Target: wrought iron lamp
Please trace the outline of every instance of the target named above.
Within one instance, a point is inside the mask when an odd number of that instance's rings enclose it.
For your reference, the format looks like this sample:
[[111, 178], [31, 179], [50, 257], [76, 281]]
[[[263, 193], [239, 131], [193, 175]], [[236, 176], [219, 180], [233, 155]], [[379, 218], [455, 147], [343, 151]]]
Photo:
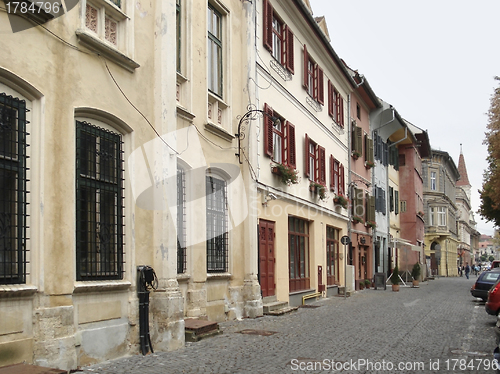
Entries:
[[246, 128], [245, 125], [250, 126], [250, 121], [263, 117], [264, 115], [269, 117], [273, 122], [273, 127], [278, 127], [281, 123], [280, 119], [262, 110], [257, 108], [254, 104], [249, 104], [247, 107], [247, 111], [244, 115], [236, 117], [239, 118], [238, 129], [238, 133], [234, 135], [238, 140], [238, 152], [234, 154], [239, 157], [239, 163], [242, 164], [241, 155], [242, 152], [241, 147], [241, 140], [245, 138], [245, 133], [243, 132]]

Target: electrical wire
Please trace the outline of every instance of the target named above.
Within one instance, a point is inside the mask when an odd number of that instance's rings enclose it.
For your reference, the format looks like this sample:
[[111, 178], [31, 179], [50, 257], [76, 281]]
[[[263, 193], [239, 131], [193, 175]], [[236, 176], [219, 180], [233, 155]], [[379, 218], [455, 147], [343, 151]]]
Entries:
[[[179, 155], [179, 153], [167, 143], [154, 127], [147, 117], [139, 110], [127, 96], [118, 83], [111, 72], [107, 63], [105, 59], [99, 53], [91, 51], [85, 51], [65, 40], [50, 30], [37, 20], [29, 18], [25, 15], [21, 15], [16, 13], [15, 15], [36, 24], [45, 30], [64, 44], [69, 47], [77, 51], [90, 55], [98, 56], [103, 62], [109, 75], [120, 92], [126, 100], [144, 119], [155, 133], [166, 146], [176, 154]], [[8, 13], [7, 8], [0, 7], [0, 10]]]

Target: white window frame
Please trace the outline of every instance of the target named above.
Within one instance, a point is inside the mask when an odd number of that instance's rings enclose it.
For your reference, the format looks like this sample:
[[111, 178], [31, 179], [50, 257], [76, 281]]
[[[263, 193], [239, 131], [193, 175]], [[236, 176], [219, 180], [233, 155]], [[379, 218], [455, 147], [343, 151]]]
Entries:
[[430, 190], [432, 191], [436, 191], [437, 189], [437, 175], [436, 171], [431, 171], [430, 174]]

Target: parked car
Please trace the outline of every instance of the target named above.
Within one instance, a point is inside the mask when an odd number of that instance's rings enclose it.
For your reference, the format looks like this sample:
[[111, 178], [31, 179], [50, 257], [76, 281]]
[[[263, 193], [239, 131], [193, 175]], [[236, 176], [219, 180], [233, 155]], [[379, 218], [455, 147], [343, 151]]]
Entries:
[[485, 309], [488, 314], [493, 315], [498, 315], [500, 311], [500, 280], [494, 284], [488, 292], [488, 296], [487, 301], [485, 305]]
[[488, 292], [492, 287], [496, 283], [500, 277], [500, 267], [490, 271], [486, 271], [480, 274], [475, 283], [471, 288], [470, 293], [475, 297], [480, 298], [484, 301], [487, 301], [488, 296]]

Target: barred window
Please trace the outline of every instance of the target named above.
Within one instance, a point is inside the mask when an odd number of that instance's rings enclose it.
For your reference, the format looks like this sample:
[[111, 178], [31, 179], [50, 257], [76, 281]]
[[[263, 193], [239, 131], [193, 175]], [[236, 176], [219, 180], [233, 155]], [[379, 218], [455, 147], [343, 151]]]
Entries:
[[178, 166], [177, 169], [177, 273], [180, 274], [185, 272], [186, 268], [186, 241], [185, 198], [185, 170]]
[[225, 181], [212, 176], [206, 176], [206, 224], [207, 246], [207, 272], [228, 272], [228, 235], [227, 230], [228, 226], [227, 207], [227, 190]]
[[123, 275], [123, 162], [122, 139], [121, 135], [85, 122], [76, 121], [76, 258], [77, 280], [99, 280], [122, 279]]
[[27, 145], [26, 118], [26, 102], [0, 92], [0, 284], [18, 284], [25, 283], [27, 272], [26, 268], [27, 262], [26, 256], [27, 202], [27, 160], [26, 149]]

